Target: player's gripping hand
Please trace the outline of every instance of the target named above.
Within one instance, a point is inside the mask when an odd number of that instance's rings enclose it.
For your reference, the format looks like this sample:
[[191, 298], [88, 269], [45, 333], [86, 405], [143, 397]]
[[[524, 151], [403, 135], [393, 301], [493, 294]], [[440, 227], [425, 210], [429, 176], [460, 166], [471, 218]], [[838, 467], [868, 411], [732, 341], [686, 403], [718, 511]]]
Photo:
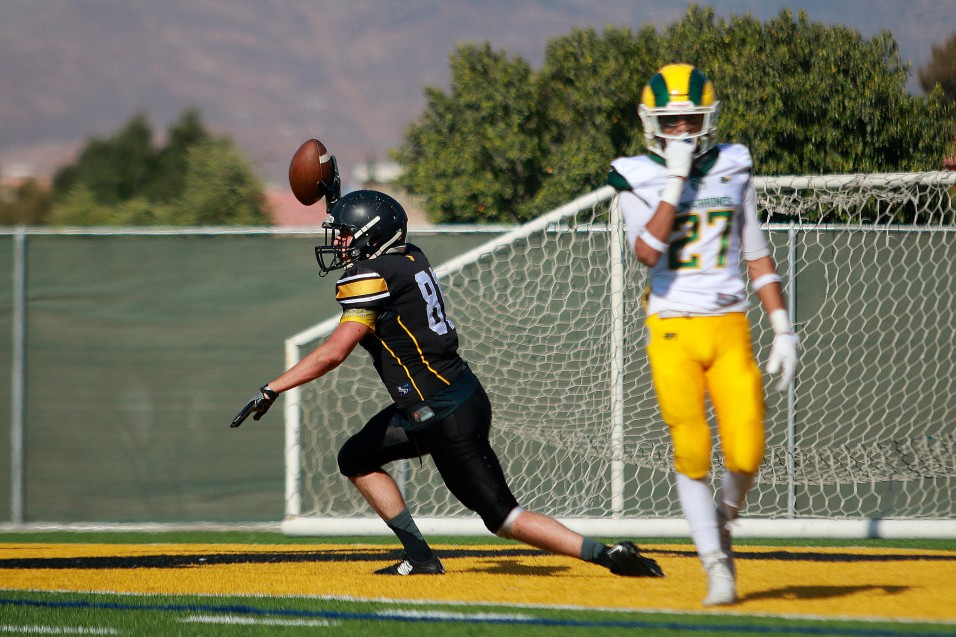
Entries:
[[781, 373], [775, 388], [779, 391], [786, 391], [795, 376], [798, 361], [797, 350], [799, 339], [797, 335], [791, 332], [776, 334], [773, 341], [767, 365], [767, 371], [772, 374]]
[[278, 396], [278, 392], [273, 391], [267, 386], [263, 386], [241, 410], [232, 421], [230, 427], [235, 428], [240, 426], [250, 413], [254, 414], [253, 418], [256, 422], [268, 411]]
[[677, 139], [670, 139], [665, 147], [664, 154], [665, 163], [670, 177], [678, 177], [685, 180], [690, 174], [693, 161], [693, 153], [696, 147], [695, 141], [688, 138], [679, 138]]
[[325, 196], [327, 208], [327, 212], [331, 213], [332, 209], [339, 200], [341, 196], [341, 181], [336, 159], [334, 155], [330, 158], [333, 171], [333, 176], [330, 182], [320, 182], [324, 187], [326, 192]]

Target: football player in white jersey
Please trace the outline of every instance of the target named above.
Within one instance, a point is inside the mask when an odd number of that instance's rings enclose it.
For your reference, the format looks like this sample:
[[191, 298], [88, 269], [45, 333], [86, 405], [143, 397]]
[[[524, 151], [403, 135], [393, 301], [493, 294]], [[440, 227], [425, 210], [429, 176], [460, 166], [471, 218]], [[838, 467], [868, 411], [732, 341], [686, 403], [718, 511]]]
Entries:
[[[704, 605], [731, 604], [738, 599], [729, 524], [736, 518], [762, 461], [765, 446], [763, 381], [752, 350], [747, 316], [747, 289], [741, 266], [746, 265], [750, 286], [760, 300], [775, 334], [767, 369], [780, 374], [776, 389], [787, 390], [796, 372], [798, 340], [785, 307], [779, 276], [758, 220], [750, 152], [744, 145], [715, 143], [719, 104], [711, 81], [690, 64], [668, 64], [659, 69], [644, 88], [639, 109], [649, 154], [614, 159], [607, 182], [619, 191], [618, 201], [634, 253], [650, 270], [650, 284], [646, 299], [649, 359], [661, 413], [672, 434], [679, 499], [708, 579]], [[706, 415], [705, 394], [710, 396], [726, 466], [716, 502], [710, 484], [712, 436]]]

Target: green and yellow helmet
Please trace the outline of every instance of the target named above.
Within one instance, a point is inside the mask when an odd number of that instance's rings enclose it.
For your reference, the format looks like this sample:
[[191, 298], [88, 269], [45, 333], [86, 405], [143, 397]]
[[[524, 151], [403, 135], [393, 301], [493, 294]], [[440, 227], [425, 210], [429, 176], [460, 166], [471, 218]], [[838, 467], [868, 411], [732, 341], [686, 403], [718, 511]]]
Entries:
[[[701, 156], [713, 147], [716, 142], [717, 121], [720, 108], [713, 85], [704, 74], [692, 65], [683, 63], [664, 65], [652, 76], [644, 88], [638, 110], [643, 126], [648, 150], [662, 156], [668, 140], [679, 137], [696, 139], [695, 157]], [[700, 116], [700, 131], [679, 135], [668, 135], [663, 132], [660, 118], [677, 115]]]

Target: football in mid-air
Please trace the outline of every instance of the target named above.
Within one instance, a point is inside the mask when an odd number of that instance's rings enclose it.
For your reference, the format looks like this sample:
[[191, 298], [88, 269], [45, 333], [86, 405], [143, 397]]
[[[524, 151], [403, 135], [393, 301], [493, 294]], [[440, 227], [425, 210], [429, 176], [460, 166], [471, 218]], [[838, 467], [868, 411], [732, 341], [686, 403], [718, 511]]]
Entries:
[[289, 182], [293, 193], [299, 202], [307, 206], [312, 205], [325, 196], [335, 177], [335, 167], [333, 159], [326, 147], [322, 142], [316, 139], [309, 139], [299, 147], [292, 158], [289, 168]]

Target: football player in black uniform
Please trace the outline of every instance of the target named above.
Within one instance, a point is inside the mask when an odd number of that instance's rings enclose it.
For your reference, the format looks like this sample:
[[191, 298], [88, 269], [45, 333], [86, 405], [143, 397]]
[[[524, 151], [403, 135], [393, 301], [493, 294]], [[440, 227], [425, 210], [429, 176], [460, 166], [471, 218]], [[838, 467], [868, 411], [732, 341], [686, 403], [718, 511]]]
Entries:
[[237, 428], [250, 413], [258, 421], [282, 392], [319, 378], [342, 363], [359, 344], [367, 351], [393, 401], [344, 444], [338, 455], [339, 467], [404, 545], [405, 559], [376, 573], [393, 575], [442, 574], [445, 569], [418, 529], [394, 480], [382, 468], [390, 462], [430, 455], [450, 491], [466, 507], [478, 513], [490, 532], [554, 552], [602, 565], [623, 576], [663, 576], [657, 562], [641, 555], [634, 543], [622, 542], [611, 547], [576, 533], [550, 517], [525, 510], [518, 503], [507, 484], [498, 459], [488, 440], [493, 408], [479, 380], [459, 355], [456, 325], [449, 319], [441, 288], [424, 252], [405, 241], [408, 217], [399, 202], [381, 192], [362, 190], [343, 195], [325, 222], [325, 244], [315, 248], [321, 274], [345, 267], [337, 286], [337, 299], [343, 310], [341, 321], [329, 338], [290, 369], [262, 387], [231, 423]]

